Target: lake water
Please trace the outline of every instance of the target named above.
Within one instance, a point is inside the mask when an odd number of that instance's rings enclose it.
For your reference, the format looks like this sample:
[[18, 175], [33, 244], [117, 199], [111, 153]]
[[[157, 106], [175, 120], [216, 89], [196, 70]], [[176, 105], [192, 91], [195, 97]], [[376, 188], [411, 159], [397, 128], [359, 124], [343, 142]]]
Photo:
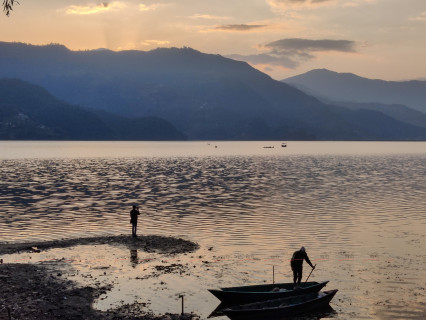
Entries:
[[[182, 258], [185, 263], [196, 263], [190, 276], [164, 278], [168, 288], [154, 290], [149, 296], [154, 311], [167, 312], [176, 302], [176, 292], [185, 292], [187, 311], [194, 311], [206, 317], [219, 302], [205, 290], [206, 288], [272, 282], [272, 268], [275, 267], [275, 282], [290, 282], [292, 277], [288, 262], [292, 253], [303, 245], [317, 268], [310, 278], [317, 281], [330, 280], [327, 288], [340, 290], [330, 305], [337, 311], [325, 317], [336, 319], [424, 319], [426, 315], [426, 202], [426, 142], [288, 142], [285, 149], [277, 142], [0, 142], [0, 242], [19, 242], [130, 233], [129, 212], [133, 204], [139, 204], [142, 214], [138, 233], [179, 236], [199, 243], [202, 249], [194, 255]], [[96, 304], [99, 309], [148, 297], [139, 289], [145, 283], [129, 281], [142, 271], [129, 262], [121, 265], [113, 292]], [[122, 259], [129, 260], [129, 253], [101, 246], [97, 250], [98, 257]], [[79, 248], [80, 260], [90, 260], [91, 249]], [[77, 254], [70, 249], [55, 249], [49, 254], [60, 255]], [[76, 263], [73, 268], [83, 268]]]

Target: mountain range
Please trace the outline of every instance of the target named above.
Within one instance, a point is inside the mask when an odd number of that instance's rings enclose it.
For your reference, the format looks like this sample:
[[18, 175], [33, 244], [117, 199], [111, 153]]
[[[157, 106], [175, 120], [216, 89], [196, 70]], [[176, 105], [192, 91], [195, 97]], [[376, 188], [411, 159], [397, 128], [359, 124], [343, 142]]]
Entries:
[[[39, 101], [38, 113], [53, 114], [56, 109], [70, 108], [76, 112], [86, 112], [90, 123], [95, 124], [90, 133], [87, 123], [75, 121], [67, 124], [67, 128], [77, 130], [81, 126], [86, 129], [66, 137], [73, 139], [110, 139], [151, 140], [147, 137], [151, 131], [168, 132], [161, 139], [177, 140], [187, 138], [193, 140], [426, 140], [426, 128], [420, 123], [411, 123], [394, 115], [372, 108], [356, 108], [313, 96], [309, 93], [283, 82], [275, 80], [245, 63], [215, 55], [202, 53], [190, 48], [165, 48], [148, 51], [125, 51], [115, 52], [107, 50], [72, 51], [61, 45], [37, 46], [19, 43], [0, 42], [0, 78], [13, 78], [45, 89], [57, 103], [53, 109], [44, 109]], [[22, 111], [12, 103], [6, 104], [10, 110], [20, 110], [21, 117], [29, 115], [33, 105], [30, 90], [22, 86], [18, 94], [27, 99], [26, 109]], [[46, 126], [46, 118], [37, 118], [35, 126]], [[0, 105], [5, 105], [4, 100], [7, 89], [0, 91]], [[52, 122], [49, 127], [59, 128]], [[0, 123], [4, 123], [1, 113]], [[63, 137], [57, 132], [56, 137]]]
[[177, 130], [173, 125], [162, 119], [152, 117], [129, 119], [106, 113], [107, 112], [98, 113], [68, 104], [54, 97], [43, 88], [17, 79], [0, 79], [0, 139], [5, 140], [184, 140], [185, 136]]
[[303, 74], [282, 80], [284, 82], [300, 89], [316, 97], [320, 97], [334, 101], [339, 101], [355, 103], [375, 103], [389, 105], [403, 105], [415, 110], [426, 113], [426, 81], [415, 80], [407, 81], [388, 81], [364, 78], [351, 73], [339, 73], [324, 69], [315, 69]]

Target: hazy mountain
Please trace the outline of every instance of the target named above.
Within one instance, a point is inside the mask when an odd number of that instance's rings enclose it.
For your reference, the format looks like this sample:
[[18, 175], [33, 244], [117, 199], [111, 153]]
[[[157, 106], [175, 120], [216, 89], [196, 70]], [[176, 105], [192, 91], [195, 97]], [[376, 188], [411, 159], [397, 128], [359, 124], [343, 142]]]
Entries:
[[[125, 117], [158, 117], [167, 120], [190, 139], [213, 139], [280, 140], [284, 139], [335, 140], [426, 140], [426, 129], [395, 120], [379, 112], [368, 110], [362, 111], [330, 106], [307, 94], [280, 81], [276, 81], [245, 63], [228, 59], [218, 55], [204, 54], [189, 48], [159, 49], [147, 52], [137, 51], [116, 52], [105, 50], [84, 51], [74, 52], [60, 45], [38, 46], [2, 42], [0, 46], [0, 77], [15, 77], [41, 85], [55, 96], [69, 103], [98, 111], [104, 111]], [[112, 121], [109, 114], [95, 113], [112, 132], [121, 126], [119, 120]], [[375, 121], [367, 121], [370, 116]]]
[[403, 105], [394, 104], [390, 105], [383, 104], [377, 103], [364, 103], [342, 102], [334, 102], [332, 103], [347, 107], [353, 110], [358, 110], [362, 109], [376, 111], [380, 112], [386, 115], [403, 122], [416, 126], [426, 128], [426, 114]]
[[346, 108], [338, 107], [334, 107], [336, 114], [340, 114], [346, 121], [348, 125], [352, 125], [354, 132], [362, 137], [361, 140], [371, 140], [371, 137], [374, 137], [374, 140], [405, 140], [400, 137], [407, 137], [404, 139], [421, 140], [426, 140], [423, 138], [426, 127], [414, 126], [408, 123], [396, 119], [382, 112], [361, 108], [348, 113]]
[[397, 104], [404, 105], [419, 111], [426, 113], [426, 81], [422, 81], [416, 80], [399, 82], [368, 79], [349, 73], [339, 73], [323, 69], [316, 69], [303, 74], [285, 79], [283, 81], [313, 95], [337, 101], [369, 103], [377, 103], [394, 105]]
[[[400, 104], [387, 104], [376, 102], [350, 102], [346, 100], [337, 100], [343, 94], [332, 88], [335, 87], [334, 83], [339, 83], [339, 90], [344, 86], [346, 87], [355, 86], [355, 82], [366, 82], [361, 86], [367, 86], [368, 83], [375, 82], [384, 82], [380, 80], [372, 80], [366, 79], [350, 74], [340, 74], [323, 69], [321, 70], [313, 70], [305, 74], [283, 80], [316, 97], [327, 104], [332, 104], [346, 107], [356, 111], [362, 109], [380, 112], [397, 120], [413, 125], [426, 128], [426, 113], [424, 113]], [[345, 92], [343, 95], [346, 97], [351, 96]], [[314, 79], [318, 82], [314, 84]], [[340, 78], [337, 82], [336, 77]], [[336, 95], [331, 98], [330, 95]], [[345, 80], [348, 83], [344, 84]], [[324, 90], [324, 92], [320, 91], [318, 90]], [[332, 84], [327, 84], [327, 82]]]
[[9, 140], [115, 140], [181, 140], [186, 138], [169, 123], [164, 120], [153, 118], [127, 119], [107, 114], [100, 116], [79, 107], [70, 105], [52, 96], [44, 88], [14, 79], [0, 79], [0, 139]]

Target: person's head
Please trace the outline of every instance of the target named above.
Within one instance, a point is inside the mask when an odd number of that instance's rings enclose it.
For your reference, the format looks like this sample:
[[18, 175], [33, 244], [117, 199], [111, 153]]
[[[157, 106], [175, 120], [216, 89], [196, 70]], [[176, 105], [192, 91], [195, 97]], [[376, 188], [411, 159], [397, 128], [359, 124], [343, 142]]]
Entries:
[[306, 252], [305, 247], [302, 246], [300, 250], [302, 252]]
[[136, 209], [137, 208], [136, 205], [133, 205], [133, 209]]

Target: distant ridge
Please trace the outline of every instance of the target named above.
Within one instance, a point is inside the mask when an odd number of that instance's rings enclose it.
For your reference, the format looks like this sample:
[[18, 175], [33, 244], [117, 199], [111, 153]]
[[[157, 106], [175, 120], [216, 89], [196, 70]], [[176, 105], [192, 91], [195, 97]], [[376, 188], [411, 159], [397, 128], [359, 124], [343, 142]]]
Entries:
[[[61, 101], [88, 110], [112, 132], [128, 139], [145, 139], [150, 130], [159, 133], [163, 130], [167, 132], [167, 125], [156, 131], [161, 124], [161, 118], [175, 128], [175, 134], [162, 136], [178, 137], [177, 131], [190, 140], [426, 140], [426, 129], [400, 120], [376, 110], [358, 110], [326, 103], [285, 83], [276, 80], [244, 63], [213, 54], [205, 54], [190, 48], [161, 48], [147, 52], [133, 50], [116, 52], [107, 50], [72, 51], [61, 45], [36, 46], [23, 44], [0, 42], [0, 78], [17, 78], [41, 86]], [[150, 127], [137, 121], [141, 117], [151, 122], [151, 128], [143, 134], [125, 131], [129, 128]]]
[[44, 88], [16, 79], [0, 79], [0, 139], [5, 140], [182, 140], [186, 138], [169, 123], [164, 120], [155, 118], [144, 118], [128, 119], [106, 114], [100, 116], [90, 111], [71, 105], [59, 100], [48, 93]]
[[282, 81], [314, 95], [337, 101], [368, 103], [397, 104], [401, 104], [422, 112], [426, 114], [426, 81], [415, 80], [407, 81], [388, 81], [363, 78], [351, 73], [339, 73], [324, 69], [315, 69], [303, 74], [285, 79]]

